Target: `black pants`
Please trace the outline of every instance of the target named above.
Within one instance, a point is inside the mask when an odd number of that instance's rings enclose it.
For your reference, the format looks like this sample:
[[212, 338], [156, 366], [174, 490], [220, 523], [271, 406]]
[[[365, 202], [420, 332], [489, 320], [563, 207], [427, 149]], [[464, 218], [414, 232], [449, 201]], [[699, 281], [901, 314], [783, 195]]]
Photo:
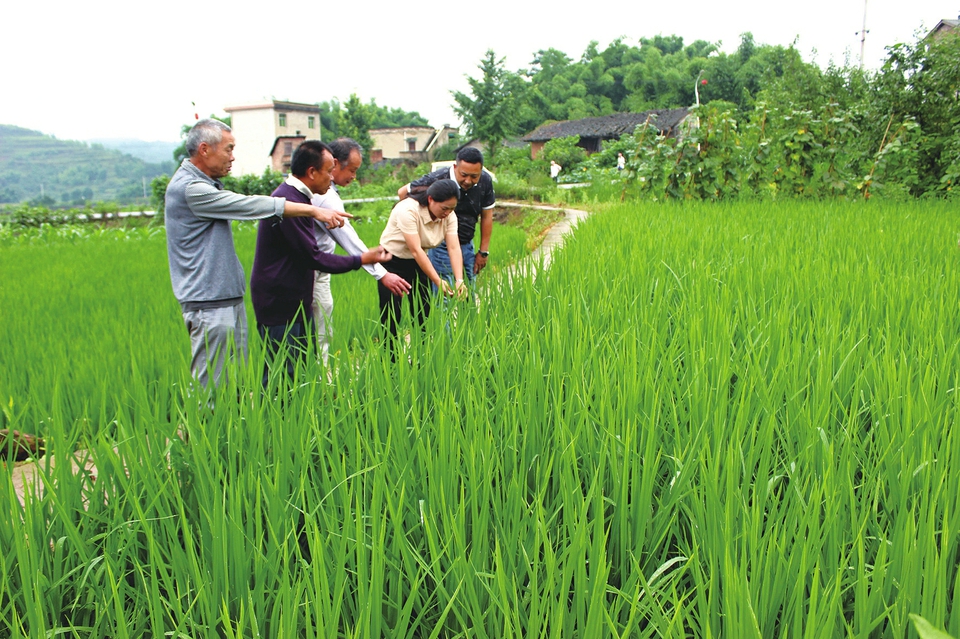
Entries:
[[273, 326], [269, 326], [258, 324], [258, 331], [265, 344], [265, 358], [262, 376], [262, 385], [265, 390], [269, 383], [269, 373], [271, 366], [280, 366], [280, 352], [284, 353], [284, 364], [288, 379], [293, 380], [296, 364], [306, 362], [315, 334], [314, 322], [310, 313], [301, 309], [294, 320], [288, 324]]
[[[422, 327], [430, 312], [431, 282], [414, 259], [405, 259], [394, 256], [390, 261], [382, 264], [386, 270], [399, 276], [409, 283], [412, 289], [407, 296], [411, 315], [415, 318], [417, 325]], [[392, 344], [397, 336], [397, 326], [402, 314], [403, 297], [395, 295], [378, 281], [378, 289], [381, 324], [387, 332]]]

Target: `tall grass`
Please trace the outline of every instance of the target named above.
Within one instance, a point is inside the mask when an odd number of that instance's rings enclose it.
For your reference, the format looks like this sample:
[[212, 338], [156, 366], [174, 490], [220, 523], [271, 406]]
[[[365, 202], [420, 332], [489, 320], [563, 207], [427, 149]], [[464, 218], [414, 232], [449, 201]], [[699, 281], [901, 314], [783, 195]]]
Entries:
[[[88, 441], [100, 464], [95, 477], [74, 476], [58, 465], [43, 497], [20, 510], [6, 481], [0, 487], [11, 516], [0, 522], [0, 634], [15, 636], [98, 636], [551, 637], [903, 637], [909, 613], [919, 614], [955, 635], [960, 517], [957, 434], [957, 256], [951, 210], [933, 203], [886, 206], [791, 204], [609, 207], [589, 220], [536, 279], [492, 280], [477, 305], [438, 311], [394, 364], [368, 331], [357, 331], [357, 357], [341, 363], [331, 383], [311, 361], [291, 384], [259, 393], [259, 347], [210, 407], [184, 394], [185, 364], [165, 373], [177, 386], [158, 399], [146, 372], [113, 410], [90, 418], [111, 423]], [[51, 400], [54, 453], [61, 454], [77, 442], [65, 397]]]

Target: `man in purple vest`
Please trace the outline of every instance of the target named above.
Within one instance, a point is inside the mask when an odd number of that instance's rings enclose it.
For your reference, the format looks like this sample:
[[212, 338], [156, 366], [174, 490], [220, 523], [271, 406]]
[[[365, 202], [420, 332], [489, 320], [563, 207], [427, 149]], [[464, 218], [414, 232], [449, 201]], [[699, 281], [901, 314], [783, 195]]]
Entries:
[[[315, 272], [342, 273], [358, 269], [362, 266], [388, 261], [391, 256], [380, 246], [370, 249], [359, 255], [341, 256], [318, 249], [312, 219], [291, 218], [282, 220], [267, 219], [260, 222], [251, 280], [251, 293], [259, 333], [268, 348], [262, 382], [267, 387], [271, 361], [285, 343], [287, 349], [286, 370], [289, 377], [293, 377], [297, 360], [304, 361], [314, 332], [312, 307]], [[291, 160], [291, 175], [273, 193], [273, 197], [282, 197], [292, 202], [309, 203], [314, 194], [324, 194], [332, 182], [333, 156], [328, 146], [318, 140], [307, 140], [295, 151]]]

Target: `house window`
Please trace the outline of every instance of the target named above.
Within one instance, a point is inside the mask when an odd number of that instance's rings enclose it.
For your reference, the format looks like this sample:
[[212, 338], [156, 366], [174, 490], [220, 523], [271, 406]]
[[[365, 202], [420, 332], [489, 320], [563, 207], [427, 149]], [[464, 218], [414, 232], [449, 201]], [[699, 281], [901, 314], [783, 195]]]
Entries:
[[289, 156], [292, 152], [292, 142], [285, 142], [284, 145], [284, 154]]
[[287, 123], [287, 121], [286, 123], [287, 117], [285, 113], [280, 113], [279, 116], [279, 126], [282, 127], [286, 127]]
[[314, 129], [315, 127], [315, 116], [308, 116], [308, 128], [310, 129]]
[[417, 151], [416, 150], [416, 139], [410, 139], [406, 142], [408, 142], [408, 151], [413, 152]]

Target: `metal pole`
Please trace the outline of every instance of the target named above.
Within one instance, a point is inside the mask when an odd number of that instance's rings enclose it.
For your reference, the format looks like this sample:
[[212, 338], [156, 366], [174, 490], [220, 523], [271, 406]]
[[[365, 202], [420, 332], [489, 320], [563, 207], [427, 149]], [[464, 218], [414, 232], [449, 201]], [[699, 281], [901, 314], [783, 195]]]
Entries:
[[862, 29], [860, 33], [861, 37], [860, 66], [861, 70], [863, 69], [864, 65], [864, 60], [865, 42], [867, 31], [866, 27], [867, 21], [867, 0], [864, 0], [864, 7], [863, 22]]

